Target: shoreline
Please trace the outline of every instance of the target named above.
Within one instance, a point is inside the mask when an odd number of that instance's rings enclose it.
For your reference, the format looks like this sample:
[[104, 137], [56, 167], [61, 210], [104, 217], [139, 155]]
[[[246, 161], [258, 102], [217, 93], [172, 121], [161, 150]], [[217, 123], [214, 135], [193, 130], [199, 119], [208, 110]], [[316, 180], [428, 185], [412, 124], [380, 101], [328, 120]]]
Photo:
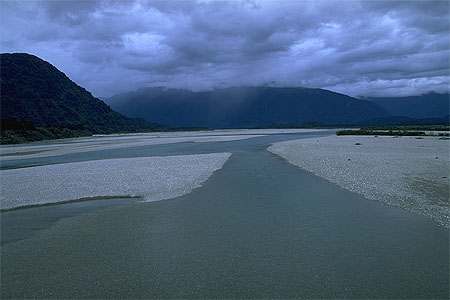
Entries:
[[128, 195], [120, 196], [116, 195], [118, 196], [105, 196], [85, 197], [71, 200], [67, 200], [56, 202], [51, 202], [35, 204], [26, 205], [13, 207], [11, 208], [0, 208], [0, 213], [8, 212], [26, 209], [44, 207], [54, 206], [74, 203], [85, 202], [102, 200], [106, 200], [129, 199], [143, 199], [142, 197], [138, 196], [132, 196]]
[[375, 200], [430, 218], [439, 225], [450, 229], [449, 218], [448, 193], [449, 189], [448, 178], [448, 142], [432, 138], [425, 139], [381, 137], [376, 138], [369, 136], [331, 136], [327, 137], [290, 141], [272, 144], [267, 150], [285, 159], [290, 163], [327, 180], [345, 189], [359, 194], [370, 200]]
[[[2, 211], [9, 211], [15, 208], [47, 205], [51, 204], [72, 202], [77, 199], [84, 199], [89, 200], [101, 198], [109, 198], [113, 195], [128, 195], [128, 197], [138, 197], [146, 201], [154, 201], [168, 199], [183, 195], [200, 186], [205, 181], [217, 170], [221, 169], [232, 153], [213, 153], [207, 154], [183, 155], [162, 157], [158, 156], [150, 157], [126, 158], [120, 158], [58, 164], [6, 170], [0, 171], [2, 177], [1, 186], [2, 192], [0, 196]], [[113, 196], [117, 198], [123, 198], [123, 196]]]

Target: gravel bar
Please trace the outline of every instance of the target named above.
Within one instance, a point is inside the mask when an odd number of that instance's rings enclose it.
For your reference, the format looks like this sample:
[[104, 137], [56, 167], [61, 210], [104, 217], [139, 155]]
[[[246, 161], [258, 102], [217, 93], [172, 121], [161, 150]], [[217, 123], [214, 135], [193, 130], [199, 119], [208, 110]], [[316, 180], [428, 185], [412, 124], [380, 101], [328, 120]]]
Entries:
[[141, 197], [146, 201], [154, 201], [177, 197], [188, 193], [210, 177], [214, 171], [220, 169], [231, 155], [230, 153], [215, 153], [208, 154], [156, 157], [148, 157], [117, 159], [110, 159], [51, 165], [0, 171], [1, 181], [1, 209], [4, 210], [21, 207], [79, 200], [77, 199], [112, 196]]
[[291, 163], [328, 180], [346, 189], [361, 194], [369, 199], [381, 201], [433, 219], [440, 225], [449, 228], [449, 141], [433, 137], [418, 138], [408, 137], [340, 136], [331, 136], [327, 137], [305, 139], [276, 143], [269, 147], [269, 151], [282, 157]]

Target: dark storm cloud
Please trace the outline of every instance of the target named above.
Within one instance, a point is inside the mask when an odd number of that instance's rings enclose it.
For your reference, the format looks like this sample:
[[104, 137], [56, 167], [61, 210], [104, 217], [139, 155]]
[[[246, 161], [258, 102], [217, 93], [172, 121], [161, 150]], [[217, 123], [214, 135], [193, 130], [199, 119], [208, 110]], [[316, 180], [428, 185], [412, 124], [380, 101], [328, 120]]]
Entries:
[[321, 87], [353, 95], [404, 95], [447, 91], [449, 82], [449, 1], [165, 1], [52, 1], [24, 2], [1, 2], [2, 52], [28, 52], [50, 61], [78, 83], [100, 97], [148, 86], [165, 86], [187, 88], [196, 90], [235, 85], [260, 85]]

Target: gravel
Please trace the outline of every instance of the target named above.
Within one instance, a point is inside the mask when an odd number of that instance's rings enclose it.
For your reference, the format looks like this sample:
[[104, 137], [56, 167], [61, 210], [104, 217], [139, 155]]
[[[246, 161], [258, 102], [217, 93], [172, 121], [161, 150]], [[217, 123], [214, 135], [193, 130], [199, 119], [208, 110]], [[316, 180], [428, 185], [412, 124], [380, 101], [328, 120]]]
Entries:
[[269, 147], [268, 150], [284, 158], [291, 163], [328, 180], [344, 188], [362, 195], [369, 199], [381, 201], [433, 219], [440, 225], [449, 228], [449, 141], [433, 137], [426, 137], [422, 139], [417, 139], [413, 137], [402, 137], [344, 136], [329, 136], [329, 137], [305, 139], [276, 143]]
[[211, 142], [232, 141], [264, 136], [260, 135], [245, 134], [241, 135], [207, 135], [195, 134], [191, 136], [184, 136], [178, 133], [163, 133], [160, 135], [150, 134], [118, 135], [109, 135], [86, 138], [47, 141], [37, 145], [33, 143], [26, 144], [1, 146], [0, 151], [1, 161], [11, 160], [49, 157], [54, 156], [103, 150], [154, 145], [188, 142], [195, 142], [199, 143], [206, 142]]
[[230, 153], [206, 154], [158, 157], [150, 157], [100, 160], [42, 166], [0, 171], [1, 185], [1, 209], [8, 209], [25, 206], [37, 205], [97, 197], [115, 197], [122, 196], [141, 197], [146, 201], [153, 201], [173, 198], [188, 193], [210, 177], [214, 171], [220, 169], [231, 155]]
[[125, 134], [97, 135], [92, 137], [55, 140], [13, 145], [0, 145], [0, 156], [1, 160], [12, 160], [48, 157], [69, 154], [121, 148], [132, 147], [188, 142], [212, 142], [233, 141], [264, 136], [269, 134], [292, 133], [317, 132], [324, 130], [310, 129], [235, 129], [231, 130], [222, 130], [174, 132], [160, 132]]

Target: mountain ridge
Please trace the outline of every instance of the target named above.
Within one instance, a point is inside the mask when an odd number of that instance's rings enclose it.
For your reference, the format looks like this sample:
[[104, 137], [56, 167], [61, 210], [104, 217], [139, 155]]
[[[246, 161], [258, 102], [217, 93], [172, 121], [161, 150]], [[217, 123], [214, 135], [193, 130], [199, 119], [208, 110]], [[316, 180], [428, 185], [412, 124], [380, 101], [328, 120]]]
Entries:
[[127, 116], [137, 117], [174, 126], [204, 126], [212, 128], [243, 128], [264, 127], [276, 125], [321, 123], [326, 124], [349, 124], [371, 119], [390, 116], [388, 112], [379, 106], [369, 101], [357, 99], [346, 95], [322, 89], [298, 88], [287, 87], [278, 88], [262, 86], [264, 87], [233, 87], [197, 92], [186, 90], [161, 87], [140, 89], [136, 91], [113, 96], [104, 100], [113, 108]]
[[35, 135], [36, 139], [60, 137], [61, 130], [65, 131], [62, 137], [68, 137], [93, 134], [104, 134], [122, 132], [148, 131], [161, 127], [156, 124], [151, 124], [146, 121], [128, 118], [113, 110], [102, 101], [96, 98], [88, 91], [74, 82], [50, 63], [30, 54], [24, 53], [1, 53], [0, 57], [1, 69], [0, 75], [1, 95], [0, 109], [2, 122], [2, 134], [4, 138], [6, 130], [19, 132], [24, 135], [25, 142], [34, 135], [29, 132], [41, 128], [52, 128], [53, 135], [44, 130]]
[[419, 119], [432, 118], [440, 118], [450, 114], [450, 93], [436, 93], [432, 92], [416, 96], [394, 97], [366, 97], [362, 99], [371, 101], [379, 105], [388, 111], [393, 115]]

